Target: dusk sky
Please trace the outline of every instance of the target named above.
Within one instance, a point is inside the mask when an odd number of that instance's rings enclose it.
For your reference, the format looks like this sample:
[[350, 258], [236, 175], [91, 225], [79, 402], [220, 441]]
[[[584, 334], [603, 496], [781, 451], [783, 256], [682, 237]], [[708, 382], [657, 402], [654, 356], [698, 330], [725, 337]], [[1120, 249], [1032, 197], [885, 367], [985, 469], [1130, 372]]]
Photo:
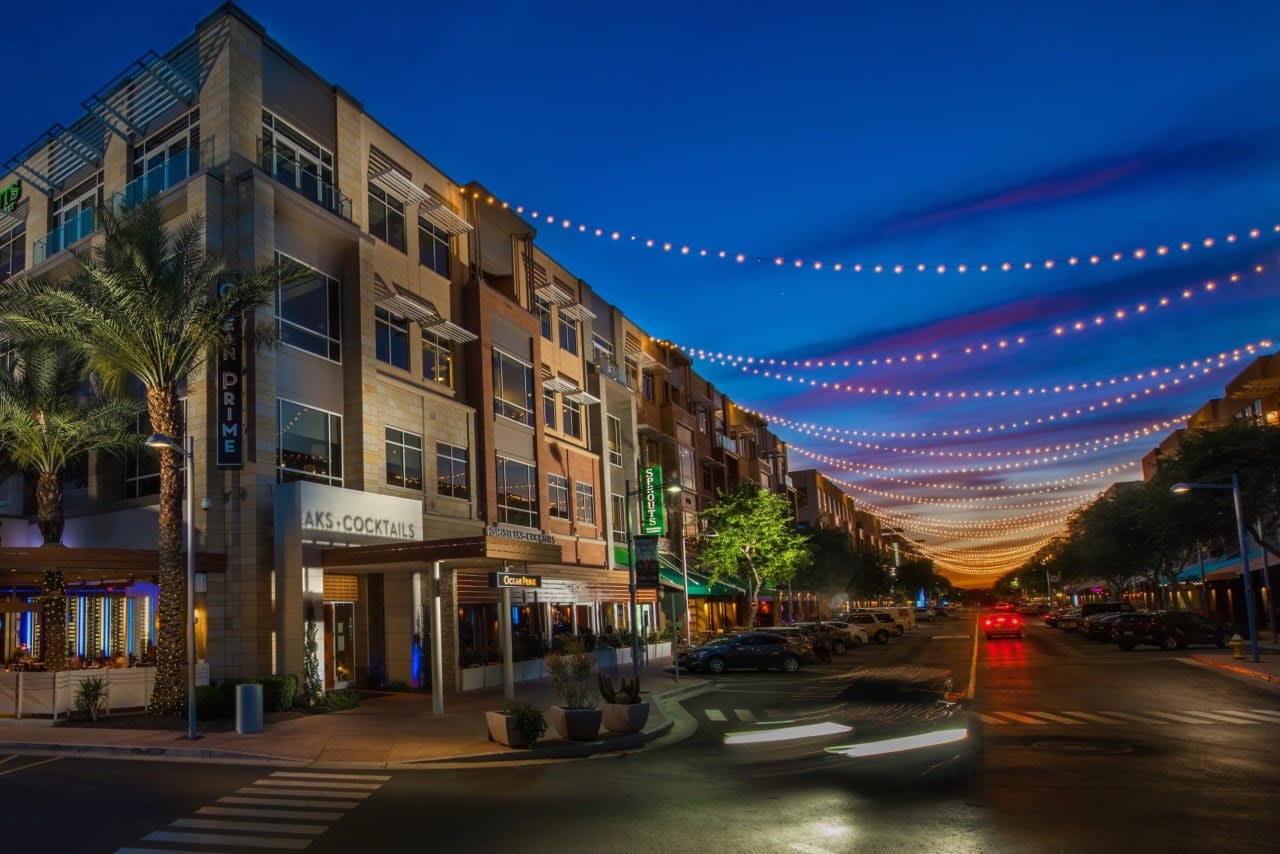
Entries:
[[[942, 568], [999, 569], [1052, 530], [1076, 499], [1141, 472], [1134, 468], [1048, 495], [1015, 494], [986, 512], [955, 504], [983, 495], [975, 486], [1044, 482], [1136, 461], [1168, 432], [1016, 473], [910, 473], [964, 466], [967, 459], [924, 455], [932, 451], [1007, 451], [1090, 440], [1184, 415], [1220, 392], [1244, 361], [1187, 381], [1185, 369], [1148, 382], [1132, 376], [1280, 336], [1275, 299], [1280, 290], [1280, 51], [1280, 5], [1272, 2], [800, 3], [765, 7], [739, 3], [520, 3], [250, 2], [242, 5], [282, 43], [458, 181], [479, 180], [502, 198], [556, 220], [538, 223], [540, 244], [655, 336], [714, 353], [778, 359], [837, 359], [839, 368], [784, 370], [791, 383], [701, 360], [696, 367], [742, 404], [776, 416], [849, 430], [927, 432], [1000, 424], [1085, 408], [1059, 425], [970, 439], [860, 439], [924, 454], [844, 445], [778, 426], [779, 435], [804, 449], [845, 460], [860, 472], [822, 466], [848, 482], [858, 502], [918, 521], [918, 538], [953, 550], [982, 544], [977, 554], [938, 553]], [[215, 3], [68, 3], [15, 5], [5, 10], [7, 65], [23, 71], [23, 85], [10, 85], [0, 147], [8, 157], [52, 123], [71, 124], [83, 100], [148, 48], [163, 52], [183, 39]], [[796, 387], [801, 378], [902, 392], [902, 397]], [[1010, 519], [1035, 531], [960, 533], [957, 523]], [[1040, 395], [1039, 388], [1127, 377], [1108, 389]], [[905, 356], [911, 361], [886, 368], [869, 360]], [[57, 16], [57, 43], [42, 37]], [[900, 480], [871, 479], [868, 466]], [[795, 469], [813, 464], [793, 453]]]

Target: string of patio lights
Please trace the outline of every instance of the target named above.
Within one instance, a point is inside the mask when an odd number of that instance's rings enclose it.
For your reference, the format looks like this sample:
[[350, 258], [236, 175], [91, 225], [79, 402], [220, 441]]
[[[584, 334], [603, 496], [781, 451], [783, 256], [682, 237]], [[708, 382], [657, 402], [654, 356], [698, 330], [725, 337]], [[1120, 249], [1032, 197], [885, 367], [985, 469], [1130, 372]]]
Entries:
[[1185, 287], [1175, 292], [1118, 307], [1071, 321], [1056, 322], [1037, 332], [1027, 331], [952, 347], [894, 355], [854, 358], [830, 355], [822, 356], [783, 357], [762, 355], [745, 355], [655, 338], [656, 344], [681, 351], [689, 357], [715, 361], [737, 367], [744, 365], [801, 369], [889, 367], [912, 366], [938, 360], [945, 356], [1006, 355], [1018, 352], [1031, 341], [1040, 338], [1050, 339], [1067, 338], [1076, 334], [1108, 327], [1119, 321], [1158, 316], [1152, 309], [1169, 308], [1189, 304], [1198, 295], [1222, 293], [1224, 283], [1236, 284], [1247, 278], [1260, 276], [1272, 268], [1258, 262], [1243, 272], [1233, 272], [1206, 279], [1197, 288]]
[[1111, 263], [1133, 262], [1162, 257], [1179, 252], [1188, 253], [1260, 239], [1265, 235], [1280, 234], [1280, 224], [1253, 226], [1222, 234], [1206, 235], [1193, 240], [1152, 241], [1150, 245], [1127, 249], [1114, 249], [1016, 261], [1007, 259], [952, 263], [941, 263], [920, 261], [887, 264], [862, 261], [849, 262], [826, 259], [806, 259], [781, 254], [763, 255], [728, 249], [713, 249], [686, 242], [644, 237], [638, 233], [586, 223], [521, 204], [517, 204], [473, 189], [469, 195], [477, 202], [508, 210], [549, 226], [559, 226], [563, 232], [574, 233], [620, 244], [635, 245], [683, 257], [715, 259], [740, 264], [750, 263], [767, 264], [773, 267], [875, 275], [899, 275], [911, 271], [937, 275], [1048, 270], [1058, 267], [1096, 266]]

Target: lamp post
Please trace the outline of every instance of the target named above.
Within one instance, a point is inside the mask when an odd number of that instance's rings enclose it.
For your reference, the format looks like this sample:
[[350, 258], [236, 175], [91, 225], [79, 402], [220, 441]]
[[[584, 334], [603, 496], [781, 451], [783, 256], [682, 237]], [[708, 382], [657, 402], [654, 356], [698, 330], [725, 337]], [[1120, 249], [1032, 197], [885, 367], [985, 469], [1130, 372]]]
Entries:
[[1194, 489], [1207, 489], [1228, 490], [1232, 492], [1237, 525], [1237, 531], [1241, 558], [1244, 594], [1246, 602], [1247, 621], [1250, 638], [1252, 658], [1254, 662], [1259, 662], [1259, 645], [1258, 641], [1255, 608], [1252, 591], [1252, 582], [1248, 560], [1246, 532], [1238, 474], [1233, 473], [1230, 484], [1206, 483], [1176, 483], [1170, 488], [1173, 494], [1185, 494]]
[[[626, 509], [626, 532], [628, 547], [629, 592], [630, 618], [632, 625], [632, 653], [633, 677], [639, 684], [640, 674], [640, 638], [637, 626], [637, 583], [635, 561], [635, 536], [631, 525], [630, 502], [632, 497], [638, 497], [645, 491], [641, 489], [631, 490], [629, 479], [624, 484], [624, 509]], [[678, 484], [666, 488], [667, 493], [678, 493], [682, 490]], [[686, 572], [685, 588], [687, 604], [687, 574]]]
[[183, 455], [187, 462], [187, 470], [185, 479], [187, 560], [186, 565], [186, 600], [187, 692], [188, 719], [187, 738], [192, 741], [197, 738], [196, 731], [195, 639], [194, 611], [195, 526], [194, 522], [195, 460], [194, 451], [195, 441], [194, 436], [188, 436], [185, 449], [180, 441], [163, 434], [154, 433], [144, 441], [147, 446], [157, 450], [168, 449]]

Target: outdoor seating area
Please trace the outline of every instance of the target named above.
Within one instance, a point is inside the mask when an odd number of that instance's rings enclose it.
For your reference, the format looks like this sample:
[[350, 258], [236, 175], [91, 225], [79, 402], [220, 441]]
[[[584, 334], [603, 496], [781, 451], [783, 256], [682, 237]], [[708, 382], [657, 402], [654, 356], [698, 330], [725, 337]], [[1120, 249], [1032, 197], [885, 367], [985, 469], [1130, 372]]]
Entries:
[[105, 698], [105, 712], [145, 708], [150, 699], [155, 677], [155, 668], [151, 666], [116, 667], [108, 666], [54, 672], [27, 670], [7, 670], [0, 673], [0, 717], [57, 719], [76, 709], [76, 699], [85, 680], [102, 679]]

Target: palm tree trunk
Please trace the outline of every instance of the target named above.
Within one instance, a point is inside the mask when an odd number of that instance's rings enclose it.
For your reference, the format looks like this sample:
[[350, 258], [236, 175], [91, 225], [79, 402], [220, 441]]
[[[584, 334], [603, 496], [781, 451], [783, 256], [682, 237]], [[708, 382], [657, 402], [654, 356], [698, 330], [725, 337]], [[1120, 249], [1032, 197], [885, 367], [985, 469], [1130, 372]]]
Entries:
[[[41, 654], [47, 668], [52, 671], [64, 670], [66, 666], [66, 611], [65, 582], [62, 572], [57, 569], [47, 569], [42, 572], [41, 619]], [[64, 526], [63, 496], [59, 472], [41, 471], [38, 476], [36, 489], [37, 523], [44, 546], [58, 546]]]
[[[159, 450], [160, 470], [158, 564], [159, 583], [156, 664], [157, 668], [149, 712], [159, 715], [179, 715], [186, 711], [185, 677], [186, 601], [186, 576], [182, 550], [182, 509], [183, 487], [179, 452], [172, 450]], [[178, 399], [175, 388], [147, 388], [147, 400], [150, 420], [153, 431], [181, 440]]]

